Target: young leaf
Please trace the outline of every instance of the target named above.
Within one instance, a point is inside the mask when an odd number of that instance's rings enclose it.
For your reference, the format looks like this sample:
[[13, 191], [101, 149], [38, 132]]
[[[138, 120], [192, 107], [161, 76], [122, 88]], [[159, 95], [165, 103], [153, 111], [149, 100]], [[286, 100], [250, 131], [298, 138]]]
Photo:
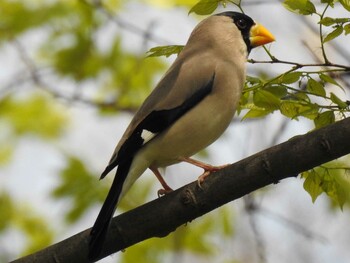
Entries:
[[302, 73], [300, 72], [289, 72], [291, 73], [284, 74], [278, 79], [279, 83], [287, 84], [291, 84], [297, 82], [300, 78], [302, 75]]
[[332, 84], [333, 84], [340, 87], [341, 88], [342, 88], [333, 78], [328, 75], [322, 73], [320, 74], [319, 75], [320, 79], [324, 81], [325, 82]]
[[346, 10], [350, 12], [350, 0], [340, 0], [340, 2]]
[[181, 52], [184, 47], [183, 45], [171, 45], [167, 46], [160, 46], [151, 48], [147, 53], [148, 53], [147, 57], [151, 57], [164, 56], [168, 57], [174, 54], [177, 54]]
[[324, 17], [323, 19], [319, 21], [319, 23], [325, 26], [330, 26], [336, 23], [335, 19], [330, 17]]
[[337, 37], [342, 34], [343, 30], [343, 27], [342, 26], [338, 26], [334, 29], [336, 30], [334, 30], [325, 37], [323, 41], [325, 43]]
[[311, 78], [310, 78], [307, 84], [306, 89], [310, 92], [316, 95], [322, 96], [322, 97], [326, 96], [326, 92], [323, 84]]
[[299, 114], [299, 110], [301, 105], [296, 102], [290, 101], [286, 100], [288, 101], [282, 101], [280, 107], [280, 112], [287, 117], [292, 118], [294, 118], [298, 116]]
[[310, 102], [310, 99], [308, 95], [304, 92], [297, 92], [289, 95], [299, 101], [300, 101]]
[[316, 129], [320, 128], [335, 122], [335, 118], [334, 113], [333, 111], [327, 111], [319, 114], [314, 120], [314, 122]]
[[214, 12], [215, 10], [218, 6], [218, 3], [222, 0], [200, 0], [199, 2], [190, 9], [189, 14], [190, 14], [193, 12], [199, 15], [208, 15]]
[[309, 104], [306, 106], [302, 106], [300, 110], [300, 116], [302, 116], [311, 120], [313, 120], [318, 116], [319, 106], [317, 104], [311, 103], [313, 104]]
[[350, 24], [347, 24], [343, 27], [345, 35], [348, 35], [350, 32]]
[[333, 93], [331, 91], [330, 95], [330, 99], [331, 99], [333, 103], [337, 104], [340, 109], [344, 109], [348, 107], [348, 104], [347, 103], [343, 101]]
[[274, 110], [279, 108], [280, 103], [280, 99], [270, 92], [269, 92], [265, 90], [258, 90], [254, 93], [253, 97], [253, 101], [256, 106], [267, 109]]
[[280, 108], [280, 112], [284, 115], [290, 118], [297, 119], [298, 116], [302, 116], [309, 119], [313, 120], [318, 116], [318, 112], [319, 108], [314, 104], [309, 103], [311, 104], [304, 105], [297, 101], [289, 100], [283, 100], [281, 103]]
[[276, 97], [281, 98], [285, 97], [288, 93], [287, 88], [284, 86], [276, 85], [273, 85], [266, 87], [265, 90], [271, 93], [276, 96]]
[[260, 84], [262, 82], [260, 78], [247, 75], [246, 78], [246, 82], [247, 82], [252, 85], [256, 84]]
[[270, 112], [271, 114], [271, 110], [264, 109], [260, 108], [255, 108], [257, 109], [252, 109], [247, 112], [243, 117], [242, 120], [249, 118], [258, 118], [263, 117], [269, 114]]
[[37, 135], [43, 138], [55, 138], [62, 134], [68, 122], [68, 116], [63, 107], [57, 103], [49, 96], [38, 93], [36, 93], [28, 97], [21, 99], [15, 99], [11, 97], [2, 100], [0, 104], [0, 116], [11, 123], [14, 133], [21, 135], [28, 133]]
[[312, 202], [315, 202], [317, 198], [323, 191], [321, 185], [321, 179], [319, 175], [313, 170], [309, 170], [311, 171], [304, 172], [302, 173], [302, 177], [306, 178], [303, 185], [304, 189], [309, 193], [312, 199]]
[[66, 216], [66, 220], [69, 222], [75, 222], [80, 219], [84, 212], [98, 201], [102, 202], [104, 200], [105, 196], [108, 186], [102, 184], [98, 187], [94, 187], [97, 181], [97, 176], [89, 171], [88, 170], [85, 165], [80, 159], [70, 156], [68, 156], [66, 167], [64, 167], [60, 174], [60, 183], [52, 190], [51, 194], [54, 198], [61, 199], [70, 199], [70, 207]]
[[313, 3], [308, 0], [285, 0], [283, 3], [284, 7], [288, 10], [295, 13], [303, 15], [308, 15], [312, 14], [316, 12], [316, 9]]

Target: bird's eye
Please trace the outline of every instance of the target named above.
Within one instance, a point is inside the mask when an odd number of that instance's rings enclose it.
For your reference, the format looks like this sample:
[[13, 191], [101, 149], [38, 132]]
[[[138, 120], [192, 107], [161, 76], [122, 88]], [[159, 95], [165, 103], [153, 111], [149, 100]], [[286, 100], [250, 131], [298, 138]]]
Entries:
[[236, 26], [237, 25], [239, 29], [245, 29], [247, 26], [247, 24], [245, 20], [241, 19], [240, 19], [236, 22]]

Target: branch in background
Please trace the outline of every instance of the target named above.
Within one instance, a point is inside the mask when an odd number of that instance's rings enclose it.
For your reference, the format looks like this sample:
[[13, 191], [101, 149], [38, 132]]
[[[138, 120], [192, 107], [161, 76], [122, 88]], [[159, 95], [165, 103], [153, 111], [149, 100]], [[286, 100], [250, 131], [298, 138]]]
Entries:
[[323, 235], [316, 233], [312, 232], [308, 227], [310, 226], [305, 226], [290, 219], [285, 217], [265, 208], [259, 207], [258, 206], [255, 212], [260, 214], [275, 221], [280, 223], [293, 230], [301, 235], [305, 238], [311, 240], [315, 240], [322, 243], [326, 243], [329, 241]]
[[138, 109], [134, 107], [127, 107], [118, 105], [118, 101], [112, 99], [109, 101], [100, 101], [87, 98], [74, 94], [71, 96], [61, 93], [57, 91], [58, 89], [50, 85], [43, 80], [41, 70], [30, 57], [22, 44], [17, 40], [13, 40], [12, 42], [26, 68], [29, 75], [28, 77], [23, 77], [24, 72], [19, 72], [18, 77], [14, 77], [15, 81], [11, 82], [2, 89], [4, 96], [12, 90], [14, 86], [17, 86], [25, 82], [30, 81], [34, 83], [37, 87], [49, 93], [54, 97], [62, 100], [68, 103], [80, 103], [91, 106], [97, 107], [103, 109], [110, 109], [118, 111], [129, 112], [133, 113]]
[[[270, 184], [276, 183], [280, 180], [290, 177], [294, 177], [302, 172], [350, 153], [350, 142], [349, 138], [350, 130], [350, 117], [336, 123], [303, 135], [297, 136], [283, 143], [253, 155], [210, 175], [199, 188], [196, 181], [153, 201], [113, 218], [104, 248], [100, 257], [102, 258], [153, 237], [163, 237], [174, 231], [180, 226], [189, 222], [229, 202], [242, 197], [254, 191]], [[89, 235], [90, 228], [69, 238], [29, 256], [13, 261], [13, 263], [43, 262], [47, 263], [54, 262], [87, 262]]]
[[169, 41], [166, 40], [152, 34], [153, 33], [148, 31], [150, 30], [145, 30], [133, 24], [121, 19], [118, 17], [104, 6], [103, 2], [100, 0], [93, 0], [91, 4], [87, 1], [83, 1], [89, 5], [93, 8], [96, 8], [102, 12], [109, 20], [113, 22], [121, 28], [125, 29], [131, 33], [133, 33], [137, 35], [146, 36], [148, 40], [154, 42], [154, 43], [164, 45], [169, 44]]
[[259, 208], [255, 201], [254, 197], [250, 194], [244, 197], [243, 196], [244, 202], [244, 207], [246, 212], [247, 212], [249, 219], [249, 223], [251, 228], [254, 235], [256, 246], [257, 255], [260, 263], [264, 263], [267, 262], [266, 259], [266, 251], [263, 238], [258, 228], [257, 219], [256, 221], [255, 213]]

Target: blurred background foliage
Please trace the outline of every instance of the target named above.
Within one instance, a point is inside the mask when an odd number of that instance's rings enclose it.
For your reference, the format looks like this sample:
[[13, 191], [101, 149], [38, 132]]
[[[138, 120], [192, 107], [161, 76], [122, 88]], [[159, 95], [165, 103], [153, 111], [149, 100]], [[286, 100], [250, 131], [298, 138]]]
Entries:
[[[141, 29], [119, 15], [125, 10], [128, 1], [116, 0], [26, 0], [1, 0], [0, 5], [0, 52], [5, 58], [8, 51], [12, 52], [10, 60], [18, 60], [16, 68], [4, 68], [0, 92], [0, 150], [1, 180], [6, 181], [7, 169], [14, 161], [14, 155], [18, 146], [24, 139], [40, 141], [62, 152], [65, 164], [58, 170], [55, 183], [50, 192], [53, 203], [65, 201], [70, 205], [62, 208], [61, 215], [65, 223], [59, 227], [39, 211], [40, 204], [24, 202], [5, 187], [0, 188], [0, 263], [40, 249], [66, 236], [61, 233], [71, 226], [77, 224], [94, 209], [99, 208], [104, 199], [110, 184], [110, 179], [98, 182], [99, 171], [95, 170], [80, 156], [63, 148], [60, 143], [74, 125], [70, 108], [80, 105], [94, 108], [100, 118], [134, 112], [168, 67], [169, 62], [160, 56], [168, 56], [181, 52], [181, 45], [174, 45], [154, 35], [150, 26], [148, 30]], [[270, 50], [264, 49], [270, 62], [287, 66], [274, 75], [265, 69], [248, 76], [239, 111], [239, 119], [252, 119], [264, 117], [276, 111], [289, 119], [307, 118], [317, 128], [330, 124], [349, 115], [349, 101], [336, 94], [335, 88], [346, 94], [350, 88], [346, 78], [350, 70], [349, 65], [331, 64], [325, 52], [320, 60], [315, 59], [314, 66], [279, 60]], [[223, 244], [230, 244], [236, 233], [237, 216], [234, 208], [225, 206], [181, 228], [166, 238], [148, 240], [129, 249], [111, 261], [128, 262], [181, 262], [181, 257], [212, 262], [245, 262], [232, 254], [222, 256]], [[304, 186], [314, 202], [323, 192], [329, 196], [331, 207], [347, 208], [350, 202], [349, 157], [303, 172]], [[315, 22], [320, 28], [320, 45], [324, 52], [324, 45], [350, 33], [350, 21], [348, 17], [327, 16], [326, 11], [337, 6], [349, 11], [350, 5], [348, 1], [299, 1], [284, 1], [284, 7], [300, 16], [312, 16], [317, 18]], [[183, 12], [207, 15], [222, 7], [243, 11], [244, 4], [253, 1], [179, 0], [166, 1], [158, 0], [134, 0], [132, 4], [150, 5], [163, 10], [178, 9]], [[132, 198], [125, 198], [117, 210], [125, 211], [145, 202], [155, 191], [154, 181], [142, 179], [142, 185], [138, 184], [131, 191]], [[134, 49], [128, 48], [123, 41], [124, 35], [123, 30], [139, 35], [141, 39]], [[261, 241], [257, 238], [258, 256], [251, 256], [250, 262], [264, 262]], [[24, 173], [20, 183], [32, 189], [34, 196], [36, 189]], [[246, 202], [246, 211], [258, 210], [254, 202]], [[19, 245], [4, 244], [13, 237]], [[252, 220], [251, 225], [253, 232], [258, 232]], [[251, 64], [266, 63], [250, 59]], [[98, 144], [90, 146], [94, 149], [99, 148]], [[324, 28], [328, 28], [328, 34], [323, 33]], [[266, 189], [256, 194], [263, 195]], [[96, 217], [95, 211], [90, 217]]]

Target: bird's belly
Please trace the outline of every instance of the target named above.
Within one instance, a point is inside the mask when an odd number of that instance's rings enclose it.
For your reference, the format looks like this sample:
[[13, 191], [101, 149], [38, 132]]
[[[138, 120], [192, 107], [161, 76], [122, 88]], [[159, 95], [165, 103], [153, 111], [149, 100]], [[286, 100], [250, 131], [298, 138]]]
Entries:
[[[145, 147], [145, 154], [148, 155], [151, 160], [153, 160], [152, 165], [158, 167], [164, 167], [179, 162], [179, 157], [189, 157], [201, 150], [205, 148], [212, 143], [223, 133], [230, 123], [233, 117], [235, 110], [234, 105], [223, 105], [226, 103], [212, 103], [212, 101], [210, 100], [219, 99], [212, 95], [200, 103], [207, 103], [209, 106], [195, 107], [183, 116], [173, 125], [163, 133], [158, 135], [154, 140], [149, 142], [148, 147]], [[215, 104], [215, 108], [210, 106]]]

